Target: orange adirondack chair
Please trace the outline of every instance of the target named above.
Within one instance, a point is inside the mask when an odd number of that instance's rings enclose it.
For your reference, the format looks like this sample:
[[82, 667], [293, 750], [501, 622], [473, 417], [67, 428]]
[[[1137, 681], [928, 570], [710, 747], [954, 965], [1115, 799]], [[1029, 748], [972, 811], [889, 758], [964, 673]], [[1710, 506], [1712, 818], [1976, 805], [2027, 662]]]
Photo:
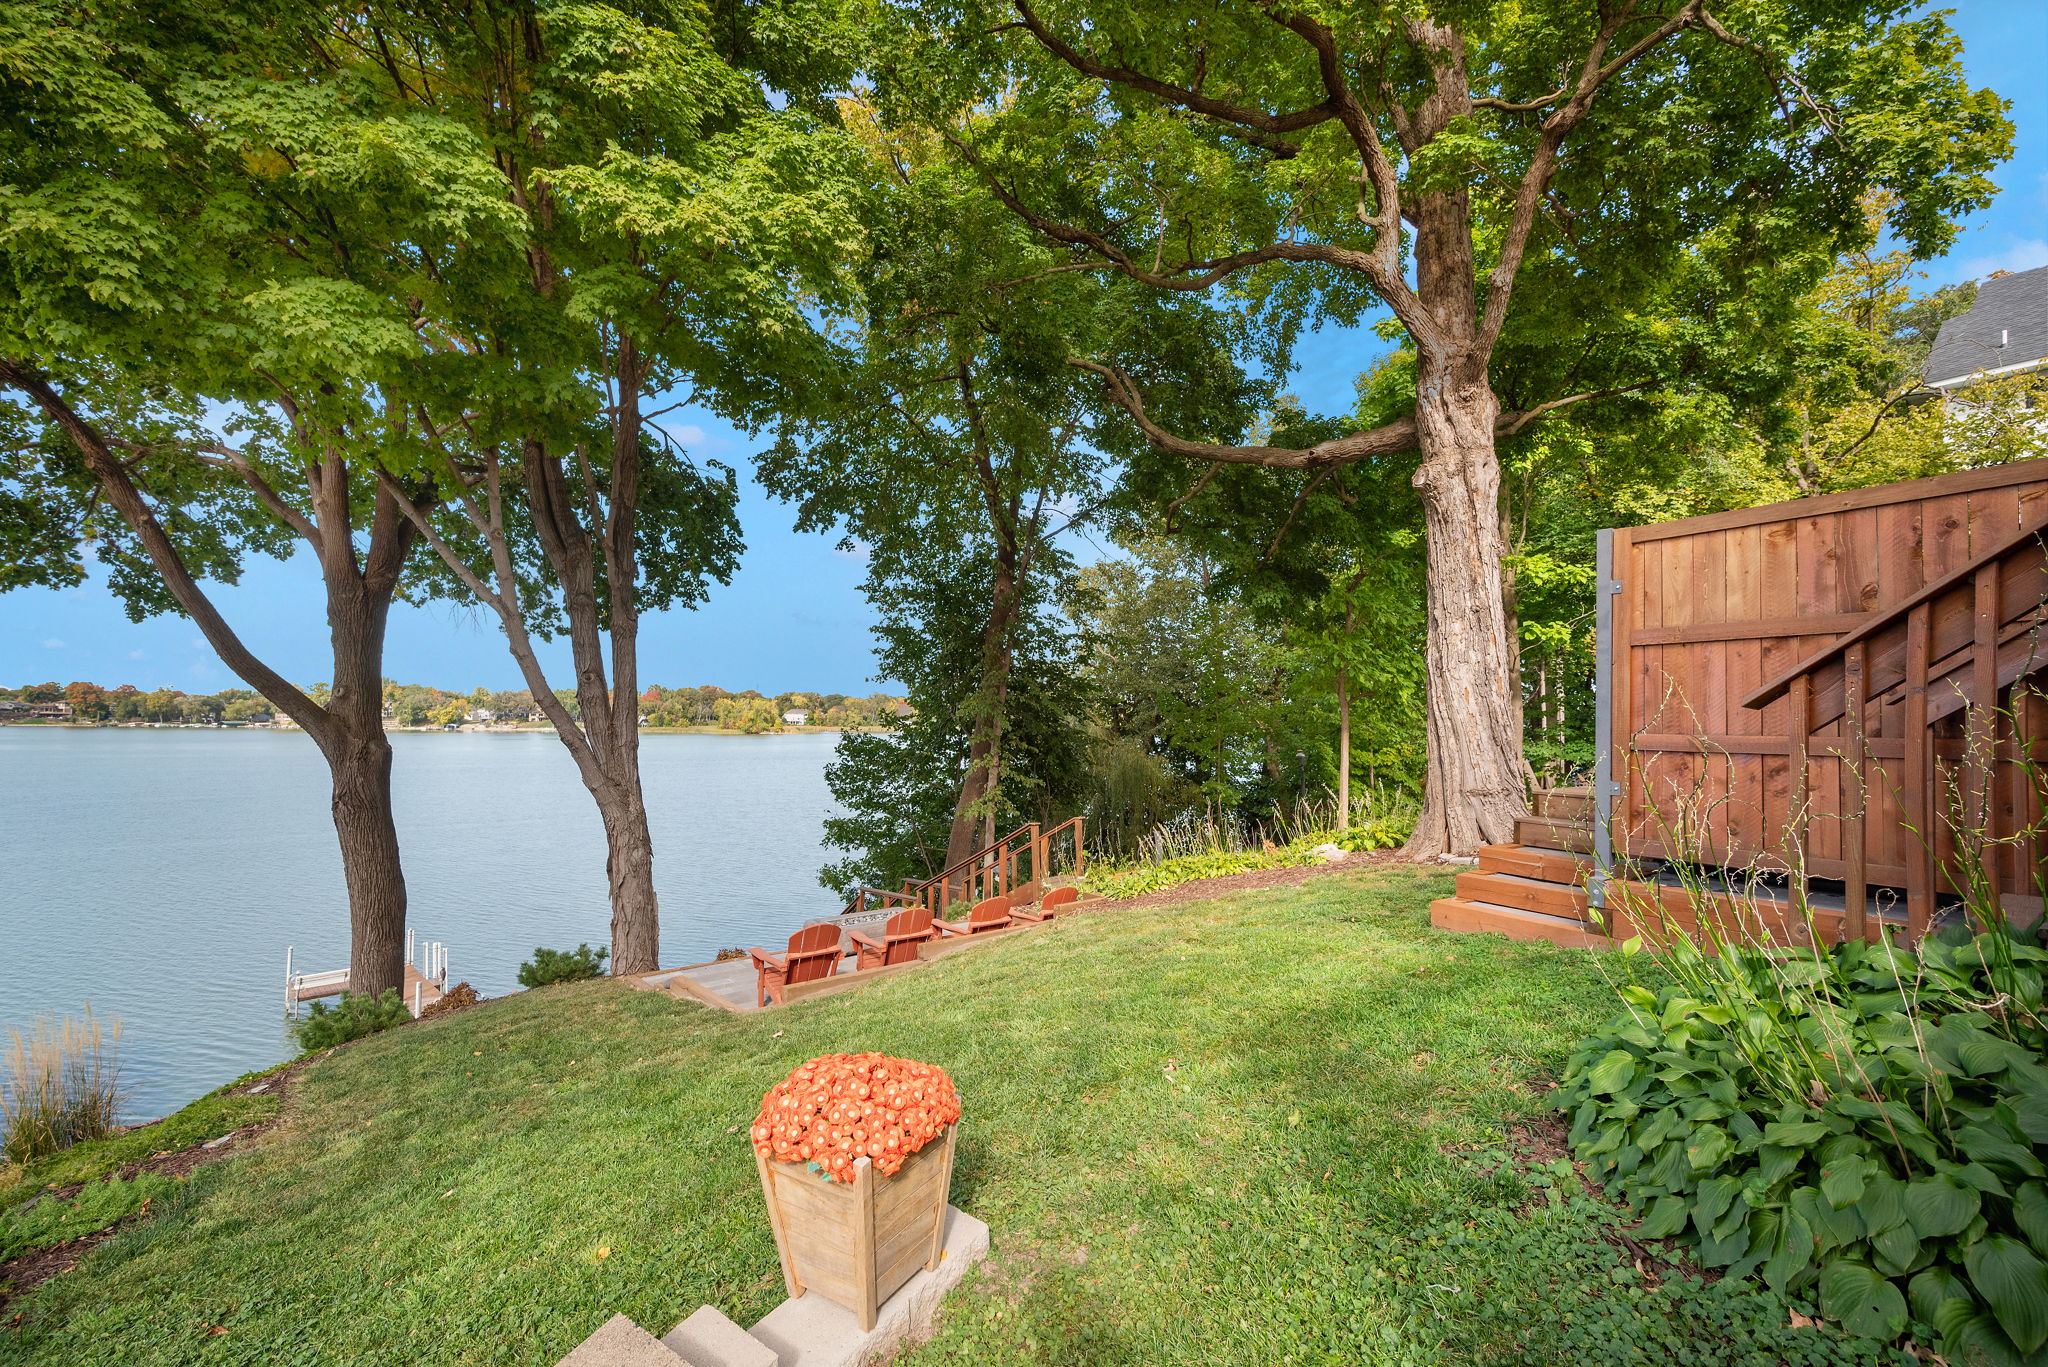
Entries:
[[840, 954], [840, 928], [827, 922], [804, 927], [791, 936], [785, 952], [777, 954], [756, 946], [748, 952], [757, 972], [757, 1008], [771, 1001], [782, 1003], [786, 986], [832, 977], [836, 973]]
[[857, 929], [849, 930], [848, 935], [859, 946], [858, 969], [862, 970], [915, 961], [918, 945], [934, 937], [932, 912], [928, 908], [914, 907], [896, 912], [883, 925], [881, 939], [874, 938]]
[[966, 936], [1008, 928], [1012, 923], [1012, 915], [1006, 897], [996, 896], [981, 901], [973, 907], [964, 923], [935, 920], [932, 927], [944, 934]]
[[1036, 908], [1023, 908], [1012, 910], [1013, 918], [1029, 923], [1041, 923], [1053, 918], [1078, 900], [1079, 896], [1078, 888], [1071, 886], [1064, 886], [1053, 890], [1043, 897]]

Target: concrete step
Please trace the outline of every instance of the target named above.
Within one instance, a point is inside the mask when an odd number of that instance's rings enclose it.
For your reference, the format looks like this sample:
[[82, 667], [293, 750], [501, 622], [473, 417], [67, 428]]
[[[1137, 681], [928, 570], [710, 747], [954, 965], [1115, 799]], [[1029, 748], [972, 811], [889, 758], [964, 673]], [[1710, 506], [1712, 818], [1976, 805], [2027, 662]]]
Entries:
[[1469, 871], [1458, 874], [1456, 881], [1457, 896], [1463, 900], [1508, 907], [1582, 921], [1588, 906], [1588, 893], [1581, 887], [1503, 873]]
[[1582, 823], [1555, 818], [1530, 816], [1517, 819], [1514, 834], [1516, 843], [1528, 847], [1584, 854], [1592, 854], [1594, 833], [1590, 822]]
[[697, 1364], [675, 1352], [623, 1314], [614, 1316], [557, 1363], [557, 1367], [709, 1367], [709, 1364]]
[[1512, 939], [1526, 941], [1544, 940], [1566, 947], [1595, 949], [1612, 947], [1612, 942], [1581, 921], [1457, 898], [1433, 900], [1430, 907], [1431, 924], [1441, 930], [1463, 933], [1498, 932]]
[[1566, 852], [1509, 844], [1482, 846], [1478, 852], [1478, 867], [1481, 873], [1502, 873], [1554, 883], [1582, 885], [1592, 868], [1591, 861]]
[[661, 1339], [661, 1343], [694, 1367], [778, 1367], [778, 1353], [715, 1308], [707, 1305], [700, 1308]]

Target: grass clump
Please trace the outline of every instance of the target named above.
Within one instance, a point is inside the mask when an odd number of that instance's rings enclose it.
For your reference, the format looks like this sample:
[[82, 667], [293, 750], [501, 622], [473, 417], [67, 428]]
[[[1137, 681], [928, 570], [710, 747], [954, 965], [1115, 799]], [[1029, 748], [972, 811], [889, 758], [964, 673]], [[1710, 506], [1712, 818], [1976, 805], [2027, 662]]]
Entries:
[[[290, 1123], [233, 1162], [202, 1170], [182, 1194], [20, 1303], [20, 1327], [0, 1330], [0, 1364], [139, 1367], [196, 1361], [389, 1361], [435, 1344], [473, 1364], [552, 1364], [616, 1312], [660, 1333], [704, 1303], [748, 1324], [784, 1298], [747, 1130], [769, 1085], [818, 1054], [878, 1051], [944, 1067], [963, 1100], [952, 1200], [994, 1228], [995, 1253], [946, 1304], [935, 1339], [900, 1354], [902, 1367], [1017, 1367], [1554, 1365], [1688, 1360], [1665, 1346], [1698, 1330], [1702, 1363], [1869, 1363], [1843, 1335], [1791, 1335], [1785, 1296], [1672, 1281], [1673, 1269], [1614, 1244], [1591, 1200], [1560, 1201], [1507, 1160], [1517, 1128], [1549, 1117], [1539, 1082], [1610, 1009], [1613, 995], [1585, 953], [1430, 930], [1425, 907], [1450, 878], [1405, 868], [1336, 873], [1303, 886], [1177, 906], [1073, 915], [843, 994], [740, 1017], [603, 981], [511, 997], [342, 1050], [303, 1069]], [[1763, 1354], [1809, 1345], [1833, 1357]]]
[[601, 976], [609, 950], [603, 947], [593, 948], [587, 944], [579, 944], [574, 951], [566, 951], [537, 947], [532, 959], [520, 964], [516, 978], [522, 987], [535, 988], [556, 983], [585, 980]]
[[176, 1151], [276, 1117], [279, 1105], [276, 1095], [215, 1094], [194, 1102], [162, 1120], [91, 1141], [85, 1141], [46, 1158], [0, 1169], [0, 1209], [8, 1208], [45, 1189], [96, 1180], [159, 1153]]
[[70, 1200], [60, 1200], [47, 1196], [19, 1209], [0, 1212], [0, 1263], [31, 1251], [94, 1233], [138, 1213], [145, 1213], [151, 1203], [179, 1189], [179, 1179], [155, 1173], [141, 1173], [129, 1180], [111, 1177], [87, 1183]]
[[99, 1138], [116, 1127], [122, 1097], [119, 1057], [120, 1021], [104, 1031], [88, 1007], [81, 1018], [66, 1016], [58, 1021], [39, 1019], [25, 1036], [20, 1029], [9, 1030], [9, 1046], [0, 1061], [0, 1157], [19, 1165], [47, 1157], [74, 1144]]
[[291, 1023], [291, 1029], [303, 1054], [334, 1047], [407, 1022], [411, 1017], [397, 990], [388, 988], [379, 996], [343, 991], [337, 1005], [331, 1008], [325, 1002], [315, 1002], [307, 1015]]

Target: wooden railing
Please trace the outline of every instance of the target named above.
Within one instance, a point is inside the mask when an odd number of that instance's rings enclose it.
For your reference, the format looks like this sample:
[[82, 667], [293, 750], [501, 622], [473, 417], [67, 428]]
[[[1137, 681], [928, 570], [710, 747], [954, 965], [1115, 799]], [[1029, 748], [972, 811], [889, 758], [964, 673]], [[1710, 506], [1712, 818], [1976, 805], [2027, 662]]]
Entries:
[[[1896, 790], [1899, 820], [1909, 831], [1905, 876], [1908, 936], [1915, 941], [1929, 928], [1939, 890], [1957, 891], [1970, 873], [1942, 866], [1956, 855], [1948, 794], [1954, 792], [1962, 826], [1989, 834], [1993, 824], [2018, 824], [1992, 854], [2013, 867], [1980, 870], [1986, 885], [2024, 895], [2025, 871], [2045, 854], [2023, 828], [2033, 818], [2025, 773], [2011, 758], [2014, 747], [2038, 742], [2023, 727], [2001, 736], [2001, 699], [2018, 679], [2048, 669], [2042, 636], [2048, 625], [2048, 543], [2035, 528], [2009, 539], [1789, 668], [1741, 701], [1752, 710], [1789, 695], [1793, 715], [1791, 768], [1797, 829], [1789, 833], [1802, 851], [1809, 847], [1811, 818], [1823, 812], [1840, 821], [1846, 936], [1870, 936], [1864, 912], [1871, 879], [1865, 828], [1874, 788]], [[1946, 743], [1958, 761], [1946, 776], [1937, 762], [1938, 722], [1964, 712], [1962, 744]], [[1814, 760], [1837, 759], [1836, 792], [1812, 800]], [[1839, 724], [1836, 735], [1816, 734]]]
[[1037, 900], [1055, 869], [1052, 852], [1055, 845], [1065, 845], [1071, 854], [1070, 871], [1078, 876], [1085, 868], [1084, 818], [1076, 816], [1044, 832], [1038, 822], [1027, 823], [972, 852], [928, 880], [907, 880], [900, 891], [862, 886], [839, 914], [850, 917], [879, 910], [921, 906], [940, 916], [951, 906], [1004, 895], [1015, 905]]

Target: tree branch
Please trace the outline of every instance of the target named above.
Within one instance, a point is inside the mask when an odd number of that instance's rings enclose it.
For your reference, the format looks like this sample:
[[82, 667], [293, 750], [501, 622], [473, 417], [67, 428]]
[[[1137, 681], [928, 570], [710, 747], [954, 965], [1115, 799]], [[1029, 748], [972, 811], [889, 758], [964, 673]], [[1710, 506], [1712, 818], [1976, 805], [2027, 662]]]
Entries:
[[1253, 131], [1246, 139], [1285, 158], [1298, 154], [1299, 146], [1282, 140], [1278, 135], [1305, 130], [1340, 116], [1336, 101], [1330, 99], [1310, 108], [1279, 115], [1230, 104], [1124, 67], [1098, 62], [1064, 42], [1045, 25], [1024, 0], [1013, 0], [1023, 25], [1050, 53], [1084, 75], [1130, 87], [1205, 116]]
[[[1418, 427], [1412, 415], [1364, 432], [1348, 434], [1307, 448], [1229, 445], [1188, 440], [1159, 427], [1145, 412], [1142, 399], [1130, 377], [1120, 369], [1084, 358], [1068, 357], [1068, 364], [1101, 376], [1112, 402], [1129, 413], [1156, 449], [1216, 464], [1249, 464], [1286, 469], [1322, 469], [1416, 449], [1419, 442]], [[1540, 417], [1578, 403], [1640, 390], [1658, 382], [1648, 379], [1637, 384], [1582, 393], [1551, 400], [1527, 410], [1503, 412], [1496, 420], [1496, 436], [1514, 435]], [[1176, 507], [1194, 496], [1206, 481], [1206, 477], [1172, 506]]]
[[114, 456], [100, 433], [64, 400], [38, 368], [24, 361], [0, 357], [0, 382], [26, 393], [52, 422], [65, 430], [108, 501], [128, 523], [172, 595], [228, 667], [307, 731], [323, 748], [335, 738], [333, 718], [321, 706], [254, 655], [231, 628], [196, 581], [176, 547], [118, 458]]
[[1701, 19], [1705, 0], [1690, 0], [1650, 33], [1613, 59], [1603, 60], [1616, 34], [1633, 16], [1634, 4], [1623, 7], [1604, 22], [1582, 63], [1580, 74], [1569, 101], [1544, 121], [1537, 146], [1519, 184], [1509, 222], [1494, 269], [1488, 277], [1479, 342], [1488, 354], [1504, 325], [1517, 273], [1522, 264], [1538, 211], [1555, 170], [1558, 151], [1565, 137], [1586, 117], [1602, 84], [1646, 53]]

